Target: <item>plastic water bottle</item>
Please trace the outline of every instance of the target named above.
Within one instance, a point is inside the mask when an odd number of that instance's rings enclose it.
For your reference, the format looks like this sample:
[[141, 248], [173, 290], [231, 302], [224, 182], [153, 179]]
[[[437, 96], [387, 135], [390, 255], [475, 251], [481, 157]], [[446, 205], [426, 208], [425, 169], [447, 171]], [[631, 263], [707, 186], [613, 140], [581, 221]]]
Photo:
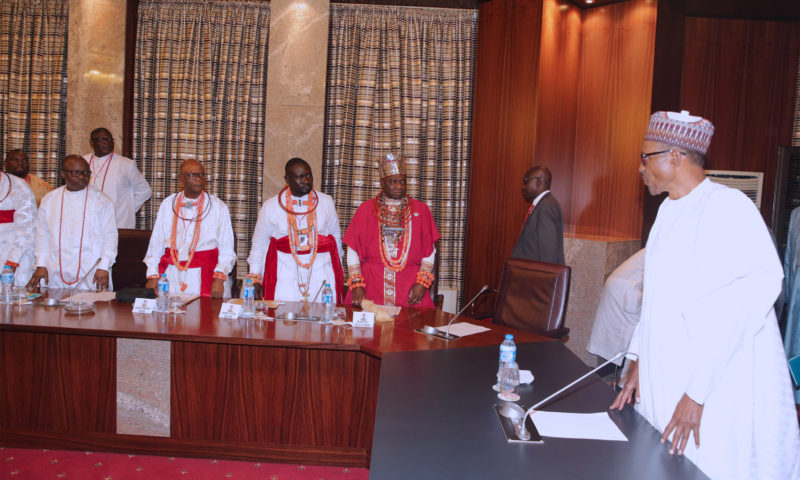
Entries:
[[247, 277], [245, 285], [243, 289], [243, 306], [241, 314], [242, 317], [253, 317], [255, 314], [255, 303], [254, 298], [255, 290], [253, 284], [252, 279], [248, 278]]
[[168, 312], [170, 303], [169, 296], [169, 284], [166, 273], [162, 273], [159, 279], [157, 289], [157, 310], [163, 312]]
[[504, 363], [516, 362], [516, 346], [513, 340], [513, 334], [506, 334], [505, 339], [500, 346], [499, 367]]
[[504, 368], [505, 364], [512, 363], [516, 361], [516, 346], [513, 340], [513, 334], [506, 334], [504, 340], [501, 344], [500, 349], [499, 362], [497, 376], [497, 385], [495, 386], [495, 390], [500, 391], [502, 380], [504, 373]]
[[14, 273], [9, 265], [5, 265], [2, 272], [0, 279], [2, 283], [2, 291], [0, 297], [0, 303], [7, 304], [13, 303], [14, 275]]
[[325, 285], [322, 292], [322, 301], [324, 305], [324, 309], [323, 320], [324, 323], [329, 323], [333, 321], [333, 309], [334, 309], [332, 288], [331, 290], [330, 285], [327, 281]]

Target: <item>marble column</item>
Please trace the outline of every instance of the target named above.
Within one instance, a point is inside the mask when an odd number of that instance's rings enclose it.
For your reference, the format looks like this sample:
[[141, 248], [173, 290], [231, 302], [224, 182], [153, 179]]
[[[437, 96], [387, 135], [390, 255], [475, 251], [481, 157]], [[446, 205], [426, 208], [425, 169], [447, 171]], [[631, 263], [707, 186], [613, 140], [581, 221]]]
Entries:
[[287, 160], [293, 157], [301, 157], [311, 165], [316, 189], [321, 185], [327, 54], [327, 44], [330, 2], [326, 0], [271, 0], [270, 7], [269, 65], [268, 67], [264, 174], [263, 191], [265, 200], [279, 192], [284, 185], [284, 166]]
[[641, 239], [635, 239], [598, 236], [583, 236], [565, 235], [565, 261], [571, 268], [570, 290], [564, 324], [571, 329], [566, 346], [589, 366], [596, 366], [596, 356], [588, 353], [586, 349], [605, 280], [618, 266], [641, 248]]
[[116, 140], [115, 151], [122, 152], [122, 124], [123, 88], [125, 53], [125, 22], [126, 0], [69, 0], [67, 108], [67, 121], [66, 138], [67, 154], [84, 154], [90, 152], [89, 135], [92, 129], [103, 126], [109, 129]]

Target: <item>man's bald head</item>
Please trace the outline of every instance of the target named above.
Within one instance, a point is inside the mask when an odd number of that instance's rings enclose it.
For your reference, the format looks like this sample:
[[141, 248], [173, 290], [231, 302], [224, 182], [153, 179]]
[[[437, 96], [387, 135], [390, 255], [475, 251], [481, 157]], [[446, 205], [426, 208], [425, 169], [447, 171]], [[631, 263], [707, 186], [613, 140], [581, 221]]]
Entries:
[[187, 159], [180, 165], [180, 179], [184, 188], [184, 196], [188, 198], [196, 198], [205, 190], [205, 169], [201, 163], [193, 159]]

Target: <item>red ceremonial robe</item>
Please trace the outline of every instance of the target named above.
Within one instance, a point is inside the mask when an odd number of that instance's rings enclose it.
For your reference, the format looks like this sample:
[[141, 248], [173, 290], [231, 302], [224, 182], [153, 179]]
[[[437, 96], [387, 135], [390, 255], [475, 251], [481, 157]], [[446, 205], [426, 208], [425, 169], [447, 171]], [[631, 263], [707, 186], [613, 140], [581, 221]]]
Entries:
[[[377, 200], [373, 199], [361, 203], [344, 234], [343, 241], [358, 253], [361, 264], [361, 271], [364, 278], [366, 293], [365, 298], [379, 304], [384, 304], [384, 266], [380, 251], [381, 234], [375, 204]], [[410, 289], [416, 282], [416, 275], [419, 270], [422, 259], [430, 256], [434, 248], [434, 244], [440, 237], [429, 208], [425, 203], [409, 198], [409, 206], [412, 210], [411, 223], [412, 231], [407, 262], [404, 269], [395, 274], [395, 298], [394, 305], [406, 305]], [[435, 308], [430, 294], [427, 290], [421, 302], [413, 306], [417, 307]], [[352, 290], [349, 290], [345, 299], [345, 304], [352, 304]], [[404, 250], [402, 243], [398, 251]]]

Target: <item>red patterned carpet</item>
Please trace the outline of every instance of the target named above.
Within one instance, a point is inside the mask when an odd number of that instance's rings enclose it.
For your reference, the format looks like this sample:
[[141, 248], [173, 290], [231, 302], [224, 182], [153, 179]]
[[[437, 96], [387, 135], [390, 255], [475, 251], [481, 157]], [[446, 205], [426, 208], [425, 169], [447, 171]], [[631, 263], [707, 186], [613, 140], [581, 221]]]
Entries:
[[117, 454], [93, 452], [6, 448], [0, 447], [0, 479], [27, 480], [140, 480], [180, 479], [185, 480], [368, 480], [368, 470], [361, 468], [312, 466], [220, 460]]

